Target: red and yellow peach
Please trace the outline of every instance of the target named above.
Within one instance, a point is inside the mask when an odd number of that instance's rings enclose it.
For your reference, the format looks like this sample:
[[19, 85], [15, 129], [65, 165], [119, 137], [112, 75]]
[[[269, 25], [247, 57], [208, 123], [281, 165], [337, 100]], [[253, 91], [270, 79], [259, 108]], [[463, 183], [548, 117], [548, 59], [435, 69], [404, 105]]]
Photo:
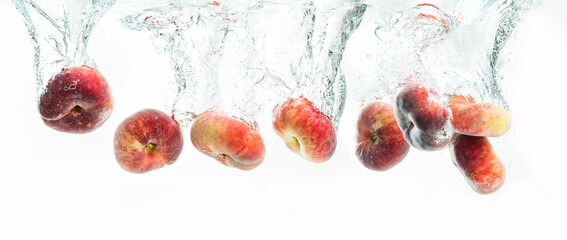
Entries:
[[394, 113], [398, 124], [407, 142], [414, 147], [421, 150], [432, 151], [446, 148], [449, 144], [453, 134], [453, 129], [451, 123], [451, 111], [448, 107], [444, 105], [436, 91], [431, 87], [415, 82], [407, 82], [401, 89], [395, 98], [394, 105]]
[[327, 161], [334, 153], [337, 143], [335, 130], [331, 118], [316, 109], [311, 101], [301, 96], [297, 98], [291, 98], [282, 104], [275, 107], [273, 111], [273, 127], [277, 135], [283, 139], [287, 147], [292, 151], [298, 154], [303, 158], [316, 163]]
[[209, 110], [198, 116], [193, 123], [191, 129], [191, 141], [195, 148], [206, 155], [215, 159], [226, 166], [232, 167], [243, 170], [250, 170], [255, 168], [261, 164], [265, 155], [265, 148], [263, 140], [257, 130], [240, 120], [223, 114], [213, 110]]
[[38, 105], [39, 112], [44, 123], [48, 126], [59, 131], [71, 133], [88, 133], [98, 128], [108, 119], [112, 112], [113, 108], [113, 100], [107, 80], [95, 69], [85, 65], [65, 68], [59, 73], [52, 77], [48, 82], [45, 91], [41, 94]]
[[469, 136], [460, 134], [456, 134], [450, 146], [451, 154], [454, 163], [467, 180], [472, 189], [481, 194], [486, 194], [495, 192], [503, 185], [505, 178], [505, 170], [503, 165], [494, 150], [487, 137]]
[[393, 107], [388, 103], [376, 101], [366, 105], [362, 110], [358, 119], [357, 126], [357, 131], [356, 142], [357, 140], [356, 154], [358, 158], [364, 166], [372, 170], [383, 171], [388, 170], [403, 160], [409, 151], [410, 145], [406, 142], [394, 116]]
[[486, 103], [477, 103], [472, 97], [459, 96], [450, 97], [449, 106], [451, 109], [453, 118], [452, 121], [454, 131], [466, 135], [477, 136], [498, 137], [503, 135], [509, 130], [511, 123], [511, 113], [501, 105]]
[[123, 121], [118, 127], [115, 133], [114, 140], [114, 147], [116, 160], [122, 168], [130, 172], [137, 173], [142, 173], [161, 168], [165, 165], [169, 165], [174, 163], [182, 152], [184, 142], [181, 129], [178, 123], [173, 118], [158, 110], [152, 109], [145, 109], [134, 114]]

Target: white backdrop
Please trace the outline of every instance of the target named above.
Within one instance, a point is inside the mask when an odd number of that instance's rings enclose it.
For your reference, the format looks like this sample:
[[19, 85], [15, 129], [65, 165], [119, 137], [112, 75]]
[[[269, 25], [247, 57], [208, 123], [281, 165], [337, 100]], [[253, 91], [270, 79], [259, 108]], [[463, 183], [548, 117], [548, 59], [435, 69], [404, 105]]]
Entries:
[[[146, 34], [128, 31], [105, 17], [94, 31], [90, 42], [89, 53], [110, 83], [115, 101], [114, 113], [103, 127], [88, 135], [73, 135], [56, 132], [42, 124], [36, 107], [33, 65], [33, 50], [25, 27], [17, 11], [5, 0], [0, 0], [0, 113], [0, 239], [424, 239], [428, 238], [445, 239], [513, 239], [566, 239], [567, 234], [564, 230], [567, 213], [567, 158], [565, 154], [565, 89], [567, 62], [567, 3], [556, 0], [548, 0], [543, 6], [530, 14], [520, 30], [521, 45], [513, 63], [515, 69], [503, 85], [513, 112], [513, 136], [506, 154], [506, 182], [498, 192], [490, 195], [479, 195], [471, 190], [446, 154], [418, 152], [414, 148], [403, 162], [387, 172], [373, 172], [363, 167], [354, 156], [354, 125], [357, 108], [347, 103], [347, 111], [341, 121], [337, 151], [332, 159], [322, 164], [310, 163], [289, 152], [273, 132], [267, 119], [261, 119], [261, 131], [267, 150], [265, 161], [255, 170], [246, 172], [228, 168], [197, 152], [189, 142], [189, 130], [185, 129], [185, 149], [176, 164], [142, 175], [135, 175], [122, 170], [114, 160], [112, 145], [114, 130], [122, 119], [145, 107], [163, 107], [163, 90], [172, 75], [165, 57], [157, 55]], [[356, 33], [347, 49], [343, 66], [348, 77], [355, 59], [347, 53], [356, 51]]]

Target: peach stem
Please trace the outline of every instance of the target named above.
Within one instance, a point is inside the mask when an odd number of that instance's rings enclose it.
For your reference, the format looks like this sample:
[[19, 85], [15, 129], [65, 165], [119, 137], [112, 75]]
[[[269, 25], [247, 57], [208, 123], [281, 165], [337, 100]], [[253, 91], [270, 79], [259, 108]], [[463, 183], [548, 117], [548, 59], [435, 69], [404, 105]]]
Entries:
[[372, 143], [376, 142], [377, 138], [377, 136], [375, 132], [374, 131], [370, 131], [370, 139], [372, 142]]
[[150, 153], [155, 152], [157, 148], [157, 144], [152, 142], [148, 144], [147, 144], [145, 148], [146, 153]]

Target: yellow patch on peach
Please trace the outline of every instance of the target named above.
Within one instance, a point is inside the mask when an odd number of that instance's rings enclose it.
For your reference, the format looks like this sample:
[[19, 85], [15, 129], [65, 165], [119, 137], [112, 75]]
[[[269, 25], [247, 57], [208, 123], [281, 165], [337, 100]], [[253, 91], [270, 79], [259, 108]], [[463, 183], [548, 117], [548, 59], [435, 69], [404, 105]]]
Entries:
[[294, 152], [299, 152], [300, 150], [300, 146], [301, 146], [297, 138], [293, 136], [288, 136], [285, 142], [287, 147]]
[[381, 120], [376, 122], [374, 126], [374, 129], [379, 129], [383, 126], [386, 125], [382, 122], [383, 120], [382, 118]]
[[135, 137], [135, 136], [128, 134], [127, 134], [123, 136], [125, 137], [120, 138], [120, 140], [123, 146], [130, 146], [134, 149], [140, 149], [146, 147], [140, 143]]

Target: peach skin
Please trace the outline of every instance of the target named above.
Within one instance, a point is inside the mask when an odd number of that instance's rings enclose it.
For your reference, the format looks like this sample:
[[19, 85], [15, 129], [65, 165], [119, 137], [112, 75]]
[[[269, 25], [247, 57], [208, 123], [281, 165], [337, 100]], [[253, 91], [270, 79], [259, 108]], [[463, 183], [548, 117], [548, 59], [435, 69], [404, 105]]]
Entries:
[[389, 169], [396, 165], [403, 160], [409, 151], [410, 145], [406, 142], [394, 116], [393, 107], [388, 103], [378, 101], [367, 104], [361, 111], [357, 124], [357, 134], [356, 139], [358, 144], [356, 150], [356, 154], [363, 165], [369, 169], [379, 171], [384, 171]]
[[478, 103], [471, 97], [465, 97], [460, 95], [451, 97], [449, 103], [453, 115], [452, 124], [455, 132], [467, 135], [476, 136], [498, 137], [503, 135], [509, 130], [511, 123], [511, 113], [501, 105], [486, 103]]
[[41, 94], [38, 105], [39, 112], [44, 123], [48, 126], [58, 131], [70, 133], [85, 133], [92, 132], [103, 124], [109, 117], [113, 110], [113, 98], [110, 91], [110, 88], [105, 78], [95, 69], [85, 65], [63, 68], [61, 72], [52, 77], [47, 84], [45, 91]]
[[437, 92], [432, 88], [416, 82], [408, 82], [401, 88], [394, 101], [394, 113], [398, 124], [407, 142], [414, 147], [421, 150], [432, 151], [443, 149], [449, 146], [453, 133], [453, 129], [451, 123], [451, 111], [441, 100]]
[[191, 128], [191, 141], [195, 148], [210, 157], [215, 159], [224, 165], [242, 170], [252, 170], [261, 164], [265, 155], [265, 148], [263, 140], [257, 130], [242, 121], [230, 116], [225, 115], [216, 111], [210, 110], [198, 116], [195, 120]]
[[152, 109], [144, 109], [125, 119], [118, 127], [115, 133], [114, 142], [114, 147], [116, 160], [123, 169], [133, 173], [142, 173], [161, 168], [166, 165], [173, 164], [177, 159], [182, 151], [184, 143], [182, 133], [178, 123], [173, 118], [158, 110]]
[[505, 178], [505, 170], [500, 160], [494, 151], [487, 137], [468, 136], [460, 134], [456, 134], [450, 146], [451, 154], [454, 163], [460, 171], [462, 173], [473, 190], [481, 194], [487, 194], [495, 192], [503, 185]]
[[273, 111], [273, 127], [277, 135], [283, 139], [287, 147], [292, 151], [298, 154], [309, 161], [318, 163], [326, 161], [333, 155], [336, 147], [336, 133], [331, 118], [324, 114], [314, 107], [313, 103], [304, 97], [291, 98], [282, 104], [275, 107]]

